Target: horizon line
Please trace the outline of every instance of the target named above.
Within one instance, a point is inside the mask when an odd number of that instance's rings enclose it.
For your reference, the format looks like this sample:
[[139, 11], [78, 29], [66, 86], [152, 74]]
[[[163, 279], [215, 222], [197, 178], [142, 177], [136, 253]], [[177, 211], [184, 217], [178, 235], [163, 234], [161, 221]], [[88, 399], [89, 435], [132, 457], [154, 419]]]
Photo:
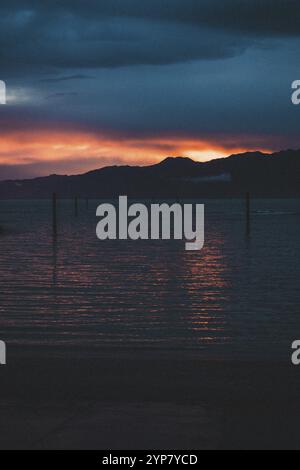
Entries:
[[222, 157], [214, 158], [210, 160], [206, 161], [198, 161], [190, 157], [182, 155], [173, 156], [169, 156], [162, 158], [163, 159], [156, 163], [141, 165], [119, 164], [111, 165], [107, 165], [100, 167], [95, 168], [85, 172], [79, 173], [64, 174], [62, 173], [53, 173], [25, 178], [14, 178], [0, 179], [0, 183], [16, 181], [27, 181], [34, 180], [42, 178], [47, 178], [55, 176], [60, 177], [71, 177], [85, 175], [97, 171], [103, 170], [107, 168], [119, 168], [123, 167], [138, 168], [147, 168], [156, 166], [168, 160], [178, 160], [176, 159], [188, 160], [198, 165], [207, 165], [217, 161], [224, 160], [232, 157], [249, 155], [258, 154], [262, 156], [273, 156], [280, 153], [291, 152], [299, 152], [300, 149], [292, 148], [288, 148], [272, 152], [264, 152], [260, 150], [251, 150], [243, 152], [235, 153]]

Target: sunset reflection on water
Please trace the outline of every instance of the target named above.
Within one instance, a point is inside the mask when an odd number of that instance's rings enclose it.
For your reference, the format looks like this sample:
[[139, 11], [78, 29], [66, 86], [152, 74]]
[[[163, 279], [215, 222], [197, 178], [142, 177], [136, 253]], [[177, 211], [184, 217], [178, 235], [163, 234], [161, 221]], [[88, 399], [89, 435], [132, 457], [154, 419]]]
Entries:
[[[60, 201], [58, 238], [54, 241], [51, 232], [50, 201], [0, 201], [0, 215], [4, 229], [1, 239], [0, 270], [0, 322], [1, 334], [10, 344], [70, 348], [90, 348], [95, 350], [132, 349], [156, 351], [191, 351], [204, 357], [247, 355], [263, 357], [270, 354], [282, 354], [290, 337], [294, 338], [295, 331], [300, 330], [300, 322], [298, 314], [299, 294], [297, 283], [300, 273], [297, 247], [299, 236], [299, 215], [294, 211], [299, 201], [256, 201], [258, 208], [271, 208], [265, 217], [257, 217], [253, 224], [250, 238], [245, 239], [245, 224], [242, 201], [206, 201], [205, 245], [202, 251], [186, 252], [182, 241], [112, 241], [100, 242], [95, 235], [97, 201], [91, 202], [88, 212], [83, 201], [79, 208], [79, 218], [74, 217], [71, 201]], [[279, 204], [284, 217], [285, 231], [276, 231], [278, 220], [275, 209]]]

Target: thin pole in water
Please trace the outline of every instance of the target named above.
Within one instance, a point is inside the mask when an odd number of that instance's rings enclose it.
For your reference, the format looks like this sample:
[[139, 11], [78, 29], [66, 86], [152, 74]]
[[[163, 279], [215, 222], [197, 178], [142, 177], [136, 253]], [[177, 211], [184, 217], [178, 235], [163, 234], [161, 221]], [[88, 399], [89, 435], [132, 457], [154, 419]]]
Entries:
[[75, 217], [79, 216], [78, 215], [78, 198], [76, 195], [74, 201]]
[[53, 232], [53, 236], [56, 237], [57, 235], [57, 200], [56, 193], [53, 193], [52, 198], [52, 220]]
[[250, 221], [251, 223], [250, 216], [250, 194], [248, 191], [246, 194], [246, 224], [247, 232], [249, 235], [250, 231]]

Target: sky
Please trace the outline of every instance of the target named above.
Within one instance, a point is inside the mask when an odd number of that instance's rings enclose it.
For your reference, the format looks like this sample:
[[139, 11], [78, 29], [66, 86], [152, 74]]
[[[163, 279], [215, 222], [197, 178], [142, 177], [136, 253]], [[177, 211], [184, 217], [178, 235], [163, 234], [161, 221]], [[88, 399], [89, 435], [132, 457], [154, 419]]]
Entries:
[[0, 5], [0, 79], [6, 82], [7, 104], [0, 107], [0, 179], [33, 177], [55, 173], [74, 174], [109, 165], [121, 164], [142, 165], [155, 163], [168, 156], [188, 156], [200, 162], [250, 150], [273, 151], [290, 148], [300, 148], [300, 108], [291, 103], [291, 83], [299, 78], [300, 20], [298, 0], [59, 0], [9, 0], [3, 0]]

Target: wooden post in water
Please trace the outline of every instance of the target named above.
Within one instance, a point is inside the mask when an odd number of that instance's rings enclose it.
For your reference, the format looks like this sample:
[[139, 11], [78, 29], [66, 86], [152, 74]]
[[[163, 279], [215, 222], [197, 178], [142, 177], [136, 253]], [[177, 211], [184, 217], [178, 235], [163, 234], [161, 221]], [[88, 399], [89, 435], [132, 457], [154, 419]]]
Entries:
[[53, 236], [56, 237], [57, 235], [57, 200], [56, 193], [53, 193], [52, 198], [52, 218]]
[[250, 214], [250, 194], [248, 191], [246, 194], [246, 230], [248, 235], [250, 232], [250, 221], [251, 223]]
[[74, 203], [75, 217], [79, 216], [78, 215], [78, 198], [79, 197], [75, 196]]

